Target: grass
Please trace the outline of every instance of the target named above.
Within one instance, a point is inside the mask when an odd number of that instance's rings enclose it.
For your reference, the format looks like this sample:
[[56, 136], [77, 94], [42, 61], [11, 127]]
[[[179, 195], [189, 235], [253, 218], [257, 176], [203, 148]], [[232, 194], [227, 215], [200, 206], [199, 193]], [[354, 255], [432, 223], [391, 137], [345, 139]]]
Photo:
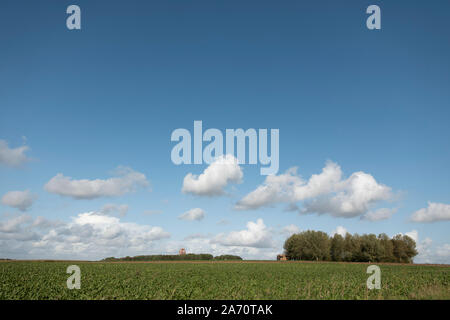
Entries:
[[[381, 290], [368, 290], [365, 285], [369, 276], [366, 272], [368, 264], [344, 263], [253, 262], [193, 262], [113, 263], [71, 262], [0, 262], [0, 299], [290, 299], [450, 299], [450, 266], [400, 265], [381, 265]], [[67, 279], [70, 275], [66, 273], [66, 267], [72, 264], [78, 265], [81, 270], [81, 290], [69, 290], [66, 286]]]

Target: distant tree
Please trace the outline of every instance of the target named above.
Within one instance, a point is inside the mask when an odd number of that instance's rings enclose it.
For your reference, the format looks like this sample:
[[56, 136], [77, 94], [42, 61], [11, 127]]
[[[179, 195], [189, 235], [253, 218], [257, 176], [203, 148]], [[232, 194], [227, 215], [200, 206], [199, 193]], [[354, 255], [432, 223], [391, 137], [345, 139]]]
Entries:
[[325, 233], [320, 231], [313, 231], [309, 230], [298, 234], [295, 234], [286, 240], [284, 247], [286, 255], [292, 260], [311, 260], [322, 261], [331, 259], [330, 253], [331, 243], [329, 236]]
[[381, 247], [379, 261], [382, 262], [391, 262], [395, 261], [395, 259], [393, 251], [393, 243], [389, 237], [385, 234], [383, 233], [378, 236], [378, 238]]
[[330, 252], [331, 260], [336, 261], [344, 261], [345, 255], [345, 242], [344, 238], [340, 235], [336, 233], [331, 240], [331, 245]]
[[354, 261], [367, 262], [378, 262], [381, 250], [381, 247], [375, 234], [370, 234], [368, 235], [363, 235], [359, 237], [359, 249], [355, 252]]
[[414, 240], [408, 236], [398, 235], [391, 239], [385, 234], [380, 234], [378, 237], [373, 234], [360, 235], [356, 234], [352, 235], [348, 233], [343, 237], [340, 235], [336, 234], [331, 238], [324, 232], [308, 230], [304, 232], [292, 235], [285, 241], [284, 246], [285, 254], [289, 260], [345, 261], [366, 262], [389, 262], [412, 263], [413, 257], [417, 255], [416, 244]]
[[343, 261], [349, 262], [354, 261], [354, 258], [355, 254], [359, 249], [359, 241], [358, 236], [356, 233], [355, 236], [354, 236], [349, 233], [346, 233], [346, 235], [344, 239], [344, 244]]
[[243, 260], [240, 256], [232, 255], [222, 255], [214, 257], [214, 260], [220, 260], [218, 261], [229, 260]]
[[393, 252], [396, 262], [403, 263], [412, 263], [414, 255], [417, 255], [416, 244], [414, 240], [410, 237], [406, 235], [397, 235], [392, 239], [393, 247]]

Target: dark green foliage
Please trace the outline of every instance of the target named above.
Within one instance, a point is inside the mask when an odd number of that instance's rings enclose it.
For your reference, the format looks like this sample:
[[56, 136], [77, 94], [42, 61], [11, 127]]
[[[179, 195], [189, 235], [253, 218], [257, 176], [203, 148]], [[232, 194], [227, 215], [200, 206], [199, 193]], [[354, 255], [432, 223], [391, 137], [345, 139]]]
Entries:
[[241, 260], [243, 259], [239, 256], [233, 255], [220, 255], [222, 256], [218, 256], [214, 257], [214, 260], [222, 261], [229, 260]]
[[331, 249], [330, 254], [332, 262], [333, 261], [344, 261], [345, 257], [345, 242], [344, 238], [340, 235], [339, 234], [335, 234], [331, 240]]
[[327, 234], [323, 232], [319, 231], [307, 231], [291, 236], [285, 243], [284, 248], [286, 252], [288, 259], [293, 260], [308, 260], [323, 261], [330, 260], [330, 251], [331, 243], [329, 238]]
[[195, 260], [199, 261], [200, 260], [213, 260], [213, 256], [210, 254], [195, 254], [189, 253], [191, 254], [179, 255], [146, 255], [130, 257], [129, 256], [122, 258], [117, 258], [111, 257], [101, 260], [107, 262], [122, 261], [178, 261]]
[[385, 234], [380, 234], [378, 237], [373, 234], [360, 235], [356, 234], [352, 235], [347, 233], [344, 239], [341, 235], [335, 234], [331, 239], [325, 232], [308, 230], [308, 231], [293, 235], [286, 240], [284, 246], [286, 256], [291, 260], [335, 261], [360, 262], [388, 262], [413, 263], [413, 257], [417, 255], [416, 244], [413, 239], [405, 235], [398, 235], [391, 239]]

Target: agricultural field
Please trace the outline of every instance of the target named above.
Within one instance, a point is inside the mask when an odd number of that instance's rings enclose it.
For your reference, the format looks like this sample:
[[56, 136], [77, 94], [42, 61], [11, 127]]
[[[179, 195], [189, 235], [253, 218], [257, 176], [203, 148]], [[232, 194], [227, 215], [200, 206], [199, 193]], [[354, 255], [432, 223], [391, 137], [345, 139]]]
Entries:
[[[0, 263], [0, 299], [195, 299], [340, 299], [450, 299], [450, 266], [398, 265], [381, 264], [381, 290], [368, 290], [366, 285], [368, 264], [351, 263], [253, 262], [159, 262], [143, 263], [123, 262], [119, 263], [97, 262], [49, 262], [12, 261]], [[81, 271], [81, 288], [69, 290], [66, 283], [69, 276], [66, 272], [67, 266], [77, 264]]]

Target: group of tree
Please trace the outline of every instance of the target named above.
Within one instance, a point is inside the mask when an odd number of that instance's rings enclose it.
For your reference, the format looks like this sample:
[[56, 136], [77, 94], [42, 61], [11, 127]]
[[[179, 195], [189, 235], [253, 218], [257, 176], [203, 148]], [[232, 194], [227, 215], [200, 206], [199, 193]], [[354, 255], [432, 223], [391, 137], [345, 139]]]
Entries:
[[285, 254], [289, 260], [339, 261], [352, 262], [386, 262], [409, 263], [413, 263], [413, 257], [417, 255], [416, 244], [412, 238], [406, 235], [397, 235], [392, 238], [383, 233], [377, 237], [375, 234], [368, 234], [360, 235], [347, 233], [344, 237], [338, 234], [331, 237], [325, 232], [308, 230], [304, 232], [292, 235], [285, 241], [284, 246]]
[[125, 261], [183, 261], [194, 260], [198, 261], [201, 260], [205, 261], [210, 260], [242, 260], [242, 258], [238, 256], [229, 255], [225, 255], [213, 257], [213, 255], [209, 254], [196, 254], [190, 253], [183, 255], [148, 255], [134, 256], [132, 257], [128, 256], [121, 258], [109, 257], [102, 260], [106, 262]]
[[214, 260], [221, 261], [225, 261], [225, 260], [229, 261], [234, 260], [241, 260], [243, 259], [239, 256], [233, 255], [222, 255], [214, 257]]

